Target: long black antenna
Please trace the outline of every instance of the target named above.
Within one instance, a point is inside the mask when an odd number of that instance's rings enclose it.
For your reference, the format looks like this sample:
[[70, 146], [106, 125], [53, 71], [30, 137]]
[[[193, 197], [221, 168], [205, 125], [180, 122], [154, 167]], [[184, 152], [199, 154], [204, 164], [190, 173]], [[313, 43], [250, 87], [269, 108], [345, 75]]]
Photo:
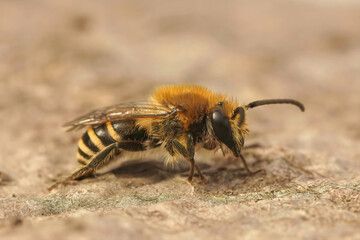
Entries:
[[300, 110], [304, 112], [305, 110], [305, 108], [303, 104], [298, 101], [291, 99], [270, 99], [266, 100], [261, 100], [252, 102], [247, 105], [246, 104], [246, 108], [252, 108], [263, 105], [274, 104], [292, 104], [300, 108]]

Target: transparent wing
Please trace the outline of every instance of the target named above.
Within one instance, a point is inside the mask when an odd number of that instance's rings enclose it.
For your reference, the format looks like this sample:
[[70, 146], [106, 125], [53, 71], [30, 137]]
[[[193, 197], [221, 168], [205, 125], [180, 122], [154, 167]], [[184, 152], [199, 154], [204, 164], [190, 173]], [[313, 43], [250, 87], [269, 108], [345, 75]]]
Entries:
[[83, 127], [90, 125], [97, 125], [105, 122], [110, 121], [125, 119], [155, 118], [164, 118], [175, 112], [177, 108], [171, 108], [160, 104], [156, 104], [148, 102], [137, 102], [131, 103], [119, 104], [98, 109], [92, 111], [78, 118], [63, 125], [64, 127], [69, 128], [68, 131], [77, 130]]

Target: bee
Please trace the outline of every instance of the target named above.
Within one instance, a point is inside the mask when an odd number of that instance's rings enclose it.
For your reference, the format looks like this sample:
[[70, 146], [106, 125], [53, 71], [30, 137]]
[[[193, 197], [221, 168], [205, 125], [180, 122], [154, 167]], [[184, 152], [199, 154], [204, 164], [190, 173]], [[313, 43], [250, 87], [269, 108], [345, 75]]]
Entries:
[[255, 107], [271, 104], [291, 104], [299, 107], [301, 111], [305, 110], [303, 104], [295, 100], [289, 99], [273, 99], [256, 101], [240, 106], [234, 99], [222, 94], [216, 94], [206, 88], [199, 86], [183, 85], [185, 86], [163, 86], [156, 89], [149, 101], [114, 105], [92, 111], [64, 125], [69, 131], [76, 130], [86, 127], [87, 129], [78, 142], [77, 159], [81, 167], [66, 179], [69, 180], [78, 180], [92, 175], [99, 169], [108, 164], [116, 155], [120, 155], [125, 152], [135, 152], [158, 148], [164, 149], [174, 161], [180, 157], [188, 161], [190, 168], [187, 180], [191, 182], [196, 171], [201, 179], [206, 179], [194, 159], [195, 149], [202, 148], [212, 150], [228, 148], [236, 158], [240, 158], [247, 172], [252, 173], [247, 164], [242, 152], [245, 137], [248, 133], [246, 117], [246, 111]]

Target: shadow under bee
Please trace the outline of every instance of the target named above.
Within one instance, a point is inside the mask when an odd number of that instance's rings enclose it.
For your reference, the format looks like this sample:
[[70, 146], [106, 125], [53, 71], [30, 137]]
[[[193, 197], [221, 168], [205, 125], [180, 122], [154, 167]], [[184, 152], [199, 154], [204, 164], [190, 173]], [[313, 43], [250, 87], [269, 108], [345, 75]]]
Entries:
[[[117, 178], [143, 178], [149, 180], [153, 183], [162, 181], [173, 178], [178, 174], [182, 175], [187, 173], [189, 171], [189, 167], [185, 161], [179, 161], [179, 163], [174, 165], [174, 167], [165, 165], [162, 161], [152, 160], [147, 160], [138, 159], [125, 162], [120, 166], [107, 172], [97, 175], [100, 176], [105, 175], [111, 172]], [[203, 163], [198, 164], [202, 169], [206, 169], [210, 168], [210, 165]]]
[[[98, 174], [98, 176], [102, 176], [112, 172], [117, 179], [143, 179], [146, 184], [150, 183], [152, 184], [174, 178], [177, 176], [181, 176], [182, 177], [187, 176], [188, 170], [189, 172], [189, 167], [186, 161], [179, 161], [174, 167], [165, 165], [162, 161], [152, 160], [144, 160], [138, 159], [125, 162], [120, 166], [116, 168], [104, 173]], [[245, 178], [250, 176], [243, 167], [220, 166], [214, 167], [207, 163], [199, 162], [199, 167], [204, 170], [204, 174], [209, 182], [217, 182], [218, 175], [227, 174], [233, 178]], [[199, 175], [195, 173], [195, 179], [199, 179]]]
[[[152, 184], [173, 178], [177, 176], [186, 177], [189, 170], [189, 166], [185, 160], [180, 160], [173, 165], [166, 165], [163, 161], [155, 159], [148, 159], [137, 158], [123, 162], [121, 165], [103, 173], [98, 173], [97, 176], [103, 176], [111, 172], [116, 178], [123, 179], [144, 179], [148, 183], [152, 183]], [[250, 176], [240, 161], [233, 158], [227, 162], [222, 159], [214, 160], [220, 164], [214, 164], [211, 162], [198, 162], [198, 166], [203, 170], [207, 181], [212, 182], [216, 182], [217, 176], [220, 174], [228, 173], [229, 177], [238, 178], [245, 178]], [[249, 165], [255, 169], [259, 167], [260, 160], [257, 160]], [[258, 143], [245, 148], [255, 148], [262, 147]], [[194, 175], [196, 179], [199, 179], [199, 175], [196, 172]]]

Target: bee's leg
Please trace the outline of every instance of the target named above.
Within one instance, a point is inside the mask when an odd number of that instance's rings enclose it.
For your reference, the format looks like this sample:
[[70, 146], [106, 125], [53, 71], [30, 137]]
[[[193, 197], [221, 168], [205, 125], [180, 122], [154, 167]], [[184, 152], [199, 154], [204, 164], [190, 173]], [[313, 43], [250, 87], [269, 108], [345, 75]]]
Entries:
[[206, 180], [206, 179], [201, 172], [200, 169], [197, 164], [195, 164], [195, 168], [197, 171], [197, 172], [199, 175], [201, 179], [202, 180]]
[[112, 144], [103, 149], [103, 150], [94, 157], [89, 164], [76, 172], [70, 176], [70, 179], [75, 180], [90, 175], [88, 174], [93, 174], [96, 170], [104, 166], [109, 163], [110, 159], [115, 155], [116, 151], [116, 150], [137, 151], [142, 151], [146, 149], [146, 147], [144, 143], [137, 141], [121, 141]]
[[250, 170], [244, 157], [241, 153], [240, 156], [240, 157], [243, 163], [245, 169], [249, 174], [253, 174], [254, 173]]
[[90, 162], [89, 164], [72, 174], [68, 179], [71, 180], [77, 180], [88, 176], [94, 174], [96, 170], [107, 164], [114, 155], [118, 146], [119, 142], [116, 142], [106, 147], [100, 152], [94, 156], [94, 157]]
[[61, 184], [69, 183], [73, 180], [78, 180], [82, 178], [88, 177], [95, 173], [96, 169], [106, 164], [111, 158], [114, 154], [117, 148], [118, 143], [114, 143], [110, 145], [104, 148], [104, 149], [94, 156], [90, 163], [86, 165], [68, 177], [55, 183], [47, 188], [50, 191], [58, 185]]
[[259, 148], [262, 148], [264, 146], [260, 143], [252, 143], [254, 144], [246, 145], [242, 148], [246, 150], [247, 149]]
[[203, 180], [205, 179], [199, 168], [195, 162], [194, 158], [195, 148], [194, 140], [192, 135], [188, 133], [187, 138], [187, 148], [180, 143], [179, 141], [175, 140], [171, 140], [171, 143], [174, 148], [183, 156], [187, 159], [190, 165], [188, 180], [189, 181], [191, 182], [194, 174], [195, 167], [201, 179]]
[[248, 166], [246, 161], [243, 155], [241, 154], [240, 153], [240, 157], [243, 163], [245, 170], [251, 175], [253, 175], [260, 172], [265, 172], [265, 170], [260, 169], [255, 171], [251, 171]]
[[189, 134], [185, 137], [187, 137], [187, 148], [188, 158], [187, 158], [190, 164], [190, 170], [188, 178], [188, 182], [189, 180], [191, 183], [194, 174], [195, 160], [194, 161], [195, 149], [195, 145], [193, 136], [190, 134]]
[[191, 182], [194, 174], [194, 168], [195, 164], [194, 162], [194, 158], [190, 158], [192, 159], [188, 159], [190, 165], [190, 169], [188, 179], [189, 182]]
[[120, 142], [116, 142], [107, 146], [101, 151], [93, 157], [89, 164], [83, 167], [64, 180], [56, 183], [49, 187], [48, 186], [48, 190], [51, 190], [59, 184], [71, 181], [72, 180], [78, 180], [89, 176], [95, 173], [97, 169], [102, 167], [109, 163], [113, 156], [118, 152], [122, 150], [131, 151], [142, 151], [146, 149], [146, 145], [142, 142], [136, 141], [122, 141]]
[[[190, 157], [191, 160], [192, 158], [192, 162], [190, 159], [190, 163], [192, 171], [192, 173], [188, 175], [190, 176], [188, 177], [193, 176], [194, 172], [194, 166], [199, 176], [202, 179], [200, 180], [205, 180], [205, 178], [201, 172], [199, 167], [198, 166], [195, 162], [194, 160], [195, 150], [195, 145], [193, 136], [190, 134], [188, 134], [187, 137], [187, 150]], [[189, 179], [190, 181], [192, 180], [190, 179]]]
[[173, 139], [169, 141], [169, 145], [166, 148], [171, 155], [174, 155], [175, 153], [174, 149], [179, 153], [186, 158], [190, 165], [190, 169], [188, 179], [190, 181], [192, 181], [193, 176], [194, 172], [195, 162], [194, 164], [194, 159], [193, 155], [189, 154], [187, 150], [178, 140]]

